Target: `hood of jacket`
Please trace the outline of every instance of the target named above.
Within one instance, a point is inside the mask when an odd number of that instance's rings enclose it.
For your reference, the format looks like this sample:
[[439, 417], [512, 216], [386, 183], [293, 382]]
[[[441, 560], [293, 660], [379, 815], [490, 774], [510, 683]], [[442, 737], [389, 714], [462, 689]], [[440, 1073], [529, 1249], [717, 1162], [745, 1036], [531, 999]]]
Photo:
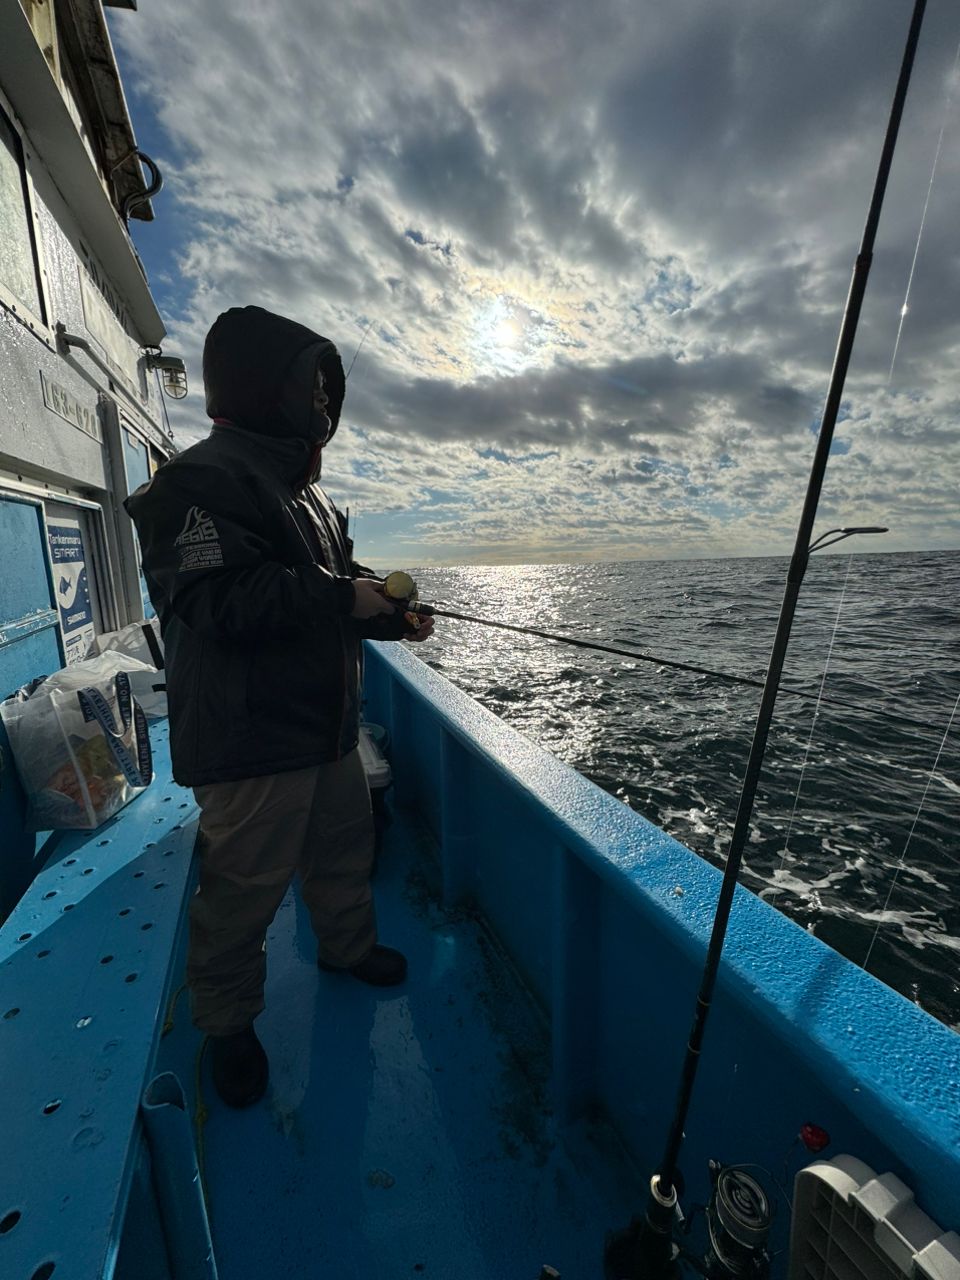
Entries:
[[[346, 384], [341, 359], [334, 343], [300, 324], [256, 306], [229, 309], [218, 317], [206, 337], [203, 355], [203, 373], [208, 417], [227, 420], [244, 430], [275, 438], [304, 440], [311, 448], [325, 444], [338, 427]], [[327, 403], [323, 411], [314, 406], [315, 377], [318, 367], [322, 374]]]

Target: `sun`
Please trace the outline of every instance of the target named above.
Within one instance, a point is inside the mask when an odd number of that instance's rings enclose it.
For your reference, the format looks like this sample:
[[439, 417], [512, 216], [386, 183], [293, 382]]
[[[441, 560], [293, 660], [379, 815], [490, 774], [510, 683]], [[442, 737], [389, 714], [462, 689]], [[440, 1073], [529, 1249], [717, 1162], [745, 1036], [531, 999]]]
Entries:
[[502, 295], [497, 295], [483, 303], [474, 314], [473, 329], [473, 344], [477, 366], [499, 373], [514, 372], [525, 363], [525, 338], [523, 325], [518, 317], [512, 300]]
[[497, 377], [518, 375], [533, 366], [543, 364], [549, 353], [549, 347], [556, 326], [545, 306], [536, 305], [520, 291], [494, 290], [486, 287], [476, 289], [464, 311], [466, 345], [471, 373], [476, 377]]
[[519, 326], [511, 317], [507, 316], [495, 321], [491, 329], [490, 337], [492, 345], [496, 348], [513, 349], [517, 347], [521, 337]]

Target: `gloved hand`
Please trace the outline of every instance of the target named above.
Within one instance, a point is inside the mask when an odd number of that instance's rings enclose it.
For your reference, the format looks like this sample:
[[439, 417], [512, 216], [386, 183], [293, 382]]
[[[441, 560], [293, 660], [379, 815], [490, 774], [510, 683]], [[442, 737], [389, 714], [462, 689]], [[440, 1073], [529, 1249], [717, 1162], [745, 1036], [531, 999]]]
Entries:
[[355, 595], [355, 604], [350, 616], [359, 620], [371, 619], [381, 614], [389, 615], [396, 612], [394, 605], [384, 597], [383, 583], [376, 579], [366, 578], [354, 578], [353, 583]]
[[408, 612], [404, 615], [411, 627], [411, 632], [403, 637], [410, 642], [428, 640], [434, 630], [435, 618], [431, 615], [421, 615], [415, 612]]
[[384, 640], [420, 640], [428, 638], [433, 629], [434, 621], [432, 617], [419, 618], [416, 614], [397, 608], [390, 616], [384, 615], [370, 619], [365, 633], [372, 638]]

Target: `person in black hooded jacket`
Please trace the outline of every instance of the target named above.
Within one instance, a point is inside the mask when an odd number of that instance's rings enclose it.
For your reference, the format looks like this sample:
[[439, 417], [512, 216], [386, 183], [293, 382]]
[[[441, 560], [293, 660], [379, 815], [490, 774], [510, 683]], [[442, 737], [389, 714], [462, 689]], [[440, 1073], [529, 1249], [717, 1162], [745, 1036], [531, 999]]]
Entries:
[[207, 411], [214, 424], [209, 436], [167, 463], [125, 502], [139, 533], [143, 570], [164, 638], [173, 772], [176, 782], [193, 787], [201, 808], [201, 871], [191, 910], [187, 973], [196, 1025], [211, 1036], [214, 1080], [221, 1097], [233, 1106], [249, 1105], [265, 1092], [269, 1065], [252, 1023], [264, 1006], [264, 936], [296, 871], [318, 940], [320, 966], [380, 985], [399, 983], [407, 973], [403, 955], [378, 943], [372, 893], [373, 827], [369, 794], [358, 751], [361, 638], [426, 639], [434, 619], [412, 624], [383, 594], [382, 583], [355, 562], [343, 519], [318, 484], [321, 452], [337, 428], [346, 385], [335, 344], [297, 323], [250, 305], [222, 313], [207, 335], [203, 359]]

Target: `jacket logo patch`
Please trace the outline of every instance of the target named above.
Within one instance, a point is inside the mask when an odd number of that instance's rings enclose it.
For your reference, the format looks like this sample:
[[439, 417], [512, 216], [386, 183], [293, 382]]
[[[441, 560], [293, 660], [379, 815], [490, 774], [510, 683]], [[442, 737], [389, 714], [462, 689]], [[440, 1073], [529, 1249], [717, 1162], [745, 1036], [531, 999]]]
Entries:
[[180, 560], [178, 572], [183, 573], [195, 570], [201, 570], [221, 567], [224, 562], [219, 533], [209, 513], [195, 505], [189, 511], [182, 530], [175, 540], [174, 545], [180, 549]]
[[206, 542], [219, 541], [219, 534], [210, 515], [199, 507], [193, 506], [189, 511], [183, 529], [175, 541], [175, 546], [183, 546]]

